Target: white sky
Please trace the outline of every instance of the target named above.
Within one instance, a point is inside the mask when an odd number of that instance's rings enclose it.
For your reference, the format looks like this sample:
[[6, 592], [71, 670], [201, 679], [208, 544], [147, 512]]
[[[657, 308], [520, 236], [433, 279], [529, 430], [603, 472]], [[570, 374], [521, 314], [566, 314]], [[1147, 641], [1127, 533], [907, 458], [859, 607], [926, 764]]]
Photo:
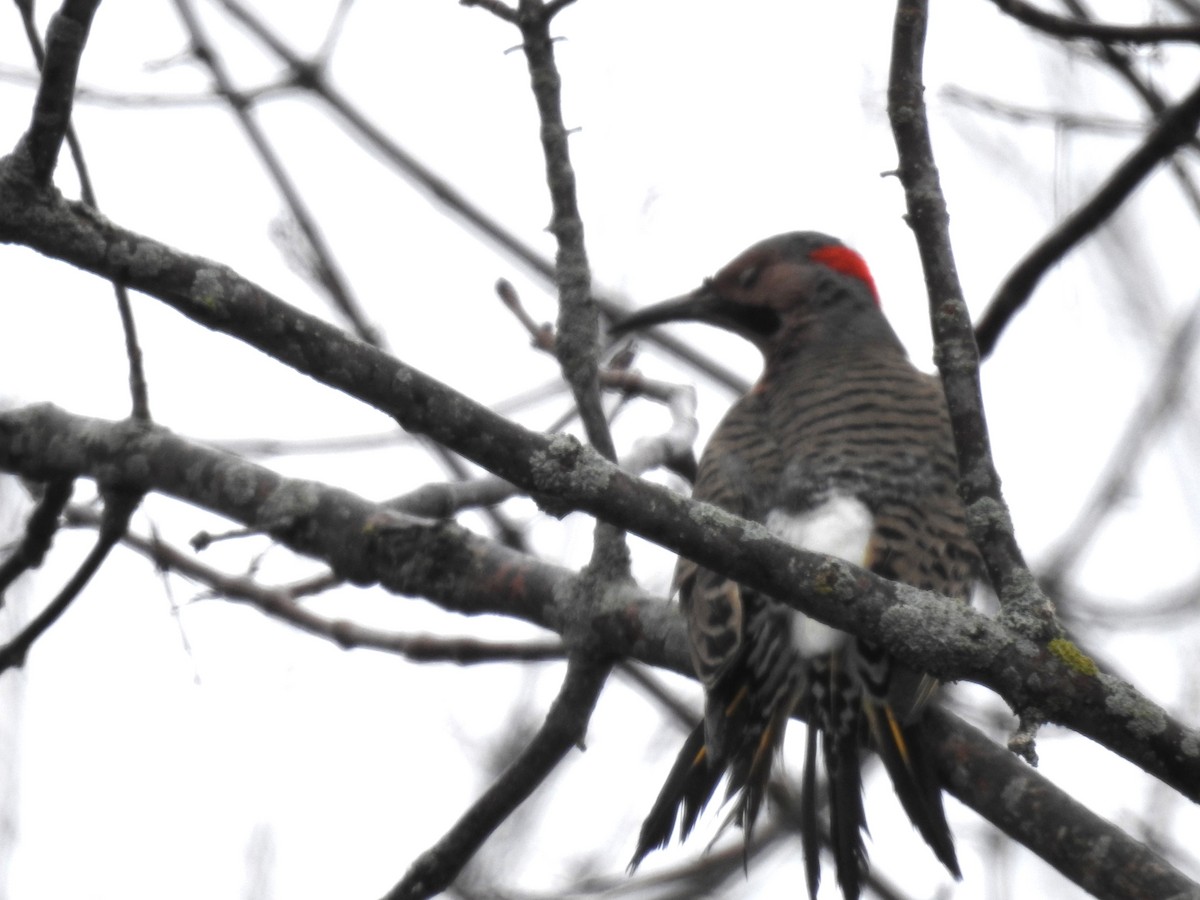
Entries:
[[[476, 797], [489, 736], [520, 708], [538, 722], [561, 677], [561, 667], [422, 667], [368, 652], [345, 653], [227, 602], [193, 600], [194, 587], [172, 578], [178, 622], [159, 578], [143, 560], [119, 553], [31, 655], [21, 683], [19, 842], [7, 883], [11, 898], [212, 898], [240, 894], [248, 842], [264, 828], [273, 838], [277, 897], [378, 896]], [[690, 288], [747, 244], [778, 231], [809, 227], [842, 236], [870, 261], [887, 310], [919, 365], [931, 369], [925, 299], [898, 181], [879, 177], [896, 159], [884, 112], [890, 14], [881, 3], [753, 0], [739, 4], [581, 0], [558, 20], [558, 54], [594, 279], [640, 305]], [[1034, 560], [1073, 519], [1149, 376], [1162, 325], [1194, 302], [1195, 223], [1162, 172], [1120, 216], [1143, 241], [1130, 255], [1157, 272], [1130, 314], [1113, 273], [1128, 264], [1108, 247], [1051, 275], [984, 371], [996, 456], [1026, 553]], [[308, 101], [274, 100], [259, 112], [367, 311], [400, 357], [486, 403], [497, 402], [556, 376], [491, 294], [497, 276], [511, 279], [537, 320], [554, 318], [553, 298], [509, 260], [480, 245], [425, 197], [331, 127]], [[1012, 263], [1132, 146], [1130, 137], [1059, 135], [1044, 126], [999, 125], [939, 98], [948, 83], [1017, 104], [1139, 118], [1138, 108], [1082, 57], [1064, 68], [1054, 48], [1003, 19], [989, 3], [935, 3], [926, 74], [934, 134], [964, 286], [977, 314]], [[521, 236], [551, 255], [536, 119], [515, 31], [487, 14], [446, 0], [359, 0], [333, 57], [332, 80], [394, 138]], [[188, 251], [219, 259], [303, 309], [329, 315], [305, 283], [290, 271], [266, 235], [282, 204], [222, 108], [120, 109], [80, 103], [75, 114], [103, 211], [113, 220]], [[311, 438], [388, 430], [388, 419], [135, 295], [156, 421], [191, 437]], [[49, 400], [76, 413], [118, 418], [129, 408], [123, 347], [109, 288], [22, 248], [0, 247], [0, 395], [15, 404]], [[536, 845], [507, 848], [522, 887], [552, 890], [569, 877], [570, 854], [592, 850], [617, 873], [678, 743], [645, 700], [611, 688], [593, 719], [589, 750], [556, 775]], [[1197, 534], [1196, 485], [1180, 478], [1180, 454], [1162, 453], [1088, 559], [1084, 582], [1103, 596], [1134, 602], [1192, 572]], [[169, 4], [103, 4], [83, 61], [81, 85], [140, 94], [200, 93], [206, 76], [174, 60], [184, 41]], [[1041, 740], [1042, 772], [1127, 828], [1151, 812], [1128, 764], [1049, 728]], [[394, 448], [345, 456], [288, 457], [268, 464], [383, 499], [440, 475], [424, 455]], [[1184, 696], [1180, 678], [1200, 645], [1193, 630], [1167, 636], [1143, 631], [1105, 647], [1152, 697], [1196, 721], [1196, 698]], [[946, 884], [878, 778], [867, 789], [874, 864], [915, 897]], [[515, 622], [460, 622], [413, 601], [345, 590], [318, 601], [318, 609], [410, 631], [527, 635]], [[295, 46], [316, 48], [334, 3], [256, 3]], [[48, 566], [15, 593], [32, 610], [47, 602], [90, 543], [90, 536], [62, 534]], [[978, 817], [952, 804], [966, 878], [954, 898], [990, 896]], [[579, 516], [535, 526], [540, 551], [569, 565], [587, 558], [589, 523]], [[753, 866], [746, 895], [796, 897], [801, 887], [797, 847]], [[201, 4], [243, 86], [267, 81], [278, 68]], [[136, 519], [179, 545], [219, 520], [156, 499]], [[28, 121], [32, 88], [0, 80], [0, 147], [12, 147]], [[1017, 867], [1012, 895], [1074, 896], [1072, 888], [1035, 861]], [[680, 330], [750, 377], [758, 364], [753, 351], [720, 334]], [[0, 13], [0, 60], [4, 73], [30, 65], [15, 12]], [[1193, 59], [1145, 62], [1163, 88], [1177, 95], [1195, 76]], [[205, 560], [239, 572], [263, 542], [232, 542], [205, 552]], [[662, 552], [639, 554], [637, 569], [647, 586], [665, 588], [671, 561]], [[263, 558], [266, 582], [296, 578], [297, 565], [278, 549]], [[706, 435], [730, 398], [707, 391], [700, 410]], [[690, 376], [646, 353], [642, 369], [678, 381]], [[1160, 828], [1193, 835], [1200, 822], [1190, 808]], [[565, 407], [560, 399], [523, 417], [542, 428]], [[631, 418], [622, 440], [660, 420], [654, 411]], [[1133, 22], [1158, 4], [1109, 4]], [[691, 859], [705, 844], [702, 834], [667, 859]], [[62, 164], [57, 183], [73, 196], [74, 174]]]

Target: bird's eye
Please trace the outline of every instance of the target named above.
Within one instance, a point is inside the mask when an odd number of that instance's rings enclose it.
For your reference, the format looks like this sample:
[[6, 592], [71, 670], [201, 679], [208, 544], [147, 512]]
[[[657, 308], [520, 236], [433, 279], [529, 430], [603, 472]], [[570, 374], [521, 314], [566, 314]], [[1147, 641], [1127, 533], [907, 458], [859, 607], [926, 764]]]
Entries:
[[757, 265], [752, 265], [742, 270], [737, 277], [737, 282], [740, 287], [744, 289], [748, 289], [753, 288], [757, 281], [761, 272], [761, 267]]

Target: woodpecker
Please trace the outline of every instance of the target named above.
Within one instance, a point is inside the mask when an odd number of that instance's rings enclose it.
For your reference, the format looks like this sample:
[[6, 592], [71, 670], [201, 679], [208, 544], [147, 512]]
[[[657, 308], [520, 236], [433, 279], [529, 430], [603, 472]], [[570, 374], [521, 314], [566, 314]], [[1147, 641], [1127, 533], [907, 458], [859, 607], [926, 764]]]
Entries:
[[[808, 231], [774, 236], [749, 248], [690, 294], [646, 308], [613, 326], [617, 334], [673, 321], [698, 321], [727, 329], [749, 340], [762, 352], [764, 367], [758, 382], [726, 413], [699, 461], [693, 496], [765, 525], [781, 538], [810, 551], [834, 555], [885, 577], [967, 602], [978, 567], [977, 552], [967, 533], [957, 486], [956, 455], [941, 381], [916, 369], [881, 310], [874, 282], [862, 256], [832, 237]], [[839, 884], [847, 900], [858, 898], [867, 867], [861, 773], [861, 750], [868, 746], [881, 756], [908, 817], [945, 867], [958, 879], [961, 875], [942, 803], [940, 783], [921, 732], [921, 714], [937, 684], [931, 677], [906, 668], [877, 646], [826, 626], [681, 556], [673, 579], [688, 629], [692, 663], [706, 691], [705, 716], [685, 744], [641, 830], [631, 872], [651, 850], [667, 846], [678, 819], [680, 839], [685, 839], [726, 774], [726, 803], [747, 844], [788, 719], [799, 708], [809, 723], [800, 798], [802, 842], [809, 893], [815, 899], [820, 879], [820, 835], [827, 826]], [[819, 824], [816, 784], [819, 759], [829, 782], [828, 825]]]

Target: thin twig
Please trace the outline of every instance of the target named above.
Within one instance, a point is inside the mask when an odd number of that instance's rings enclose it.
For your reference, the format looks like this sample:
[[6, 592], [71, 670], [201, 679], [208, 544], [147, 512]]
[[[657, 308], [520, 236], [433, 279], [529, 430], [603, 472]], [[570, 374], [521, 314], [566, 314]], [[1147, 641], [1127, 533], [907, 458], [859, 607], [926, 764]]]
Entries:
[[1013, 18], [1044, 33], [1068, 40], [1085, 39], [1108, 43], [1133, 44], [1155, 44], [1171, 42], [1200, 43], [1200, 26], [1183, 24], [1117, 25], [1078, 19], [1071, 19], [1043, 11], [1021, 0], [991, 0], [997, 7]]
[[113, 489], [104, 490], [106, 504], [102, 523], [93, 548], [60, 592], [26, 627], [0, 649], [0, 674], [12, 667], [22, 666], [32, 645], [56, 623], [78, 596], [125, 533], [130, 518], [140, 503], [142, 496], [141, 492]]
[[[264, 614], [288, 623], [303, 631], [336, 644], [343, 649], [368, 649], [397, 654], [413, 662], [447, 662], [462, 665], [516, 661], [531, 662], [561, 660], [568, 652], [560, 639], [519, 642], [482, 641], [473, 638], [404, 634], [366, 627], [349, 620], [324, 617], [298, 604], [299, 600], [345, 583], [330, 572], [288, 585], [266, 586], [245, 575], [230, 575], [201, 562], [194, 556], [160, 539], [130, 533], [124, 536], [122, 543], [146, 557], [164, 572], [173, 572], [205, 586], [215, 596], [252, 606]], [[73, 506], [68, 513], [69, 524], [78, 527], [94, 527], [103, 521], [94, 512]]]
[[[96, 86], [76, 84], [74, 105], [133, 110], [182, 109], [225, 105], [228, 101], [208, 90], [202, 93], [164, 93], [115, 91]], [[250, 100], [261, 102], [296, 94], [298, 90], [292, 78], [267, 81], [260, 86], [243, 88], [240, 94]], [[41, 79], [37, 71], [0, 62], [0, 82], [36, 87]]]
[[385, 900], [416, 900], [433, 896], [448, 887], [484, 841], [554, 770], [573, 747], [581, 746], [593, 709], [609, 673], [609, 665], [574, 654], [568, 661], [566, 678], [538, 733], [505, 771], [439, 841], [416, 860], [400, 882], [385, 895]]
[[518, 320], [530, 336], [532, 345], [541, 350], [551, 353], [555, 351], [556, 339], [553, 327], [547, 323], [538, 324], [526, 310], [515, 288], [508, 280], [502, 278], [497, 280], [495, 287], [496, 294], [505, 306]]
[[376, 346], [383, 346], [381, 336], [367, 318], [351, 289], [311, 212], [251, 110], [249, 98], [237, 89], [213, 43], [209, 40], [189, 0], [174, 0], [175, 7], [188, 33], [196, 59], [204, 65], [212, 76], [216, 92], [223, 97], [301, 231], [312, 255], [318, 282], [339, 311], [361, 339]]
[[1124, 136], [1145, 134], [1144, 123], [1095, 114], [1081, 113], [1068, 109], [1049, 109], [1025, 106], [1003, 101], [971, 91], [957, 85], [946, 85], [939, 90], [939, 99], [968, 109], [1020, 124], [1035, 124], [1070, 131], [1094, 132], [1098, 134]]
[[619, 664], [617, 671], [620, 675], [634, 683], [638, 688], [649, 696], [661, 707], [669, 713], [671, 719], [686, 731], [690, 731], [699, 719], [702, 713], [686, 704], [672, 693], [651, 673], [642, 670], [639, 665], [629, 662]]
[[1009, 274], [996, 292], [975, 331], [980, 353], [985, 356], [992, 352], [1004, 328], [1027, 301], [1043, 276], [1088, 235], [1109, 218], [1159, 164], [1192, 138], [1200, 124], [1200, 83], [1186, 97], [1164, 115], [1140, 146], [1121, 163], [1087, 201], [1067, 216], [1062, 223], [1039, 242]]
[[1087, 549], [1111, 510], [1126, 496], [1141, 459], [1151, 446], [1153, 440], [1185, 397], [1200, 329], [1200, 301], [1196, 301], [1176, 327], [1161, 356], [1157, 372], [1145, 391], [1141, 402], [1127, 421], [1123, 433], [1114, 446], [1103, 473], [1092, 488], [1089, 497], [1041, 566], [1041, 577], [1047, 585], [1059, 585]]
[[71, 497], [74, 486], [74, 479], [53, 479], [45, 485], [43, 493], [27, 522], [24, 535], [18, 547], [0, 566], [0, 608], [4, 607], [4, 592], [24, 572], [40, 566], [58, 530], [60, 515]]
[[[237, 0], [213, 0], [282, 60], [292, 72], [297, 86], [308, 90], [330, 108], [348, 131], [425, 190], [450, 213], [459, 217], [483, 237], [550, 285], [555, 285], [555, 265], [509, 231], [470, 200], [450, 182], [400, 146], [326, 81], [324, 73], [291, 49], [265, 24]], [[661, 331], [646, 332], [646, 338], [708, 378], [739, 395], [750, 389], [744, 377], [685, 343]], [[595, 302], [610, 321], [628, 314], [628, 304], [596, 291]], [[494, 12], [504, 4], [482, 0], [473, 4]], [[510, 21], [517, 21], [514, 10]]]

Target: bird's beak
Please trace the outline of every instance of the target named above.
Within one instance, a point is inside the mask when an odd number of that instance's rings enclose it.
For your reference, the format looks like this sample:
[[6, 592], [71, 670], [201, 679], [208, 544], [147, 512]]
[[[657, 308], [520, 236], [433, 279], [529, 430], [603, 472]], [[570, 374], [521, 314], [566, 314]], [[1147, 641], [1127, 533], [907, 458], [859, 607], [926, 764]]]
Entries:
[[731, 305], [722, 300], [708, 284], [691, 293], [660, 302], [635, 312], [612, 324], [609, 330], [610, 336], [616, 338], [635, 331], [670, 322], [683, 321], [696, 321], [721, 325], [728, 319], [728, 310], [722, 316], [722, 308]]
[[772, 311], [762, 307], [750, 306], [725, 299], [711, 282], [707, 282], [699, 288], [688, 294], [652, 305], [613, 323], [609, 330], [610, 338], [617, 338], [634, 331], [661, 324], [680, 321], [694, 321], [713, 325], [739, 334], [755, 342], [771, 335], [779, 326], [778, 316]]

